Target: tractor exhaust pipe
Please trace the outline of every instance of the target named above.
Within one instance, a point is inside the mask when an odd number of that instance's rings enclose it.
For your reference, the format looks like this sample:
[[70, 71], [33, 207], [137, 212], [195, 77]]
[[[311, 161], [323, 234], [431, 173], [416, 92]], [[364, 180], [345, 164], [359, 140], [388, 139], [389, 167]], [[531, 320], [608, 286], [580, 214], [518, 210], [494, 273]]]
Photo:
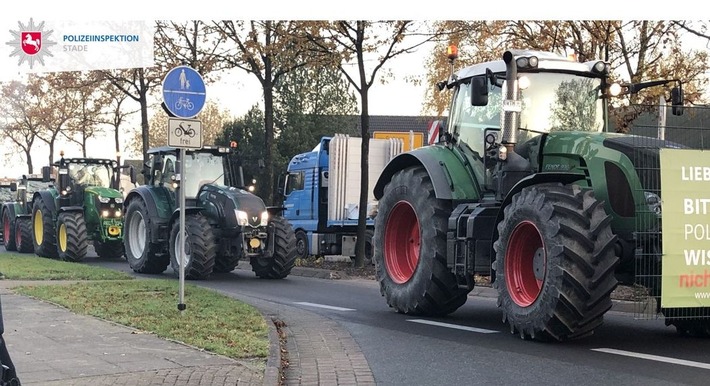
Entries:
[[520, 123], [521, 103], [519, 97], [519, 86], [517, 76], [517, 65], [512, 52], [506, 51], [502, 57], [506, 65], [506, 86], [504, 91], [503, 109], [502, 143], [508, 149], [508, 154], [512, 153], [514, 145], [517, 143], [517, 133]]

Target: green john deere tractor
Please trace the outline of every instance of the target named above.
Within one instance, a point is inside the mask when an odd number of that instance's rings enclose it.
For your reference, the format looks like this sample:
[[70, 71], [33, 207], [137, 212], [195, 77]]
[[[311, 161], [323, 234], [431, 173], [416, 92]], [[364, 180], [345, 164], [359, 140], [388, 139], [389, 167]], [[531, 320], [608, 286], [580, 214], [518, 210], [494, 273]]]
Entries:
[[[87, 255], [89, 241], [93, 242], [94, 248], [99, 257], [115, 259], [123, 256], [123, 195], [119, 189], [120, 168], [115, 160], [94, 158], [66, 158], [63, 157], [51, 166], [57, 168], [56, 185], [34, 193], [32, 201], [32, 233], [35, 253], [40, 256], [74, 262], [82, 261]], [[51, 168], [45, 167], [43, 171], [43, 177], [48, 180]], [[132, 181], [136, 180], [132, 171]]]
[[[603, 323], [603, 316], [612, 306], [610, 295], [619, 283], [644, 286], [655, 303], [656, 313], [681, 333], [710, 334], [710, 306], [689, 292], [685, 299], [693, 306], [673, 306], [675, 300], [662, 297], [662, 283], [677, 287], [678, 277], [663, 277], [662, 262], [685, 266], [682, 257], [673, 262], [664, 257], [661, 229], [662, 202], [661, 187], [661, 158], [671, 150], [685, 151], [685, 146], [660, 138], [609, 132], [608, 105], [610, 99], [639, 92], [650, 87], [670, 87], [664, 91], [670, 97], [673, 116], [683, 113], [682, 85], [675, 79], [621, 84], [612, 82], [609, 64], [602, 61], [575, 62], [551, 53], [519, 50], [505, 52], [501, 60], [477, 64], [455, 72], [438, 86], [453, 91], [448, 118], [438, 143], [398, 155], [385, 167], [373, 191], [379, 202], [374, 238], [377, 279], [388, 305], [402, 314], [447, 315], [464, 304], [477, 275], [488, 276], [498, 293], [498, 305], [511, 331], [526, 339], [562, 341], [589, 335]], [[701, 284], [703, 278], [689, 276], [680, 287]], [[453, 67], [455, 55], [449, 57]]]
[[32, 238], [31, 207], [31, 197], [35, 191], [48, 188], [51, 183], [50, 181], [46, 181], [41, 177], [23, 175], [17, 182], [12, 182], [9, 186], [9, 190], [14, 193], [11, 201], [4, 202], [0, 208], [0, 234], [7, 251], [17, 251], [21, 253], [32, 253], [34, 249]]
[[[201, 149], [187, 150], [185, 159], [181, 159], [181, 151], [167, 146], [149, 150], [150, 159], [144, 170], [146, 184], [131, 190], [124, 203], [126, 218], [124, 244], [126, 256], [130, 266], [135, 272], [150, 274], [163, 273], [170, 264], [175, 275], [179, 277], [180, 263], [179, 255], [180, 209], [178, 202], [180, 189], [184, 189], [186, 199], [184, 244], [185, 258], [184, 272], [186, 279], [200, 280], [208, 278], [213, 272], [224, 273], [234, 270], [240, 259], [248, 259], [256, 275], [261, 278], [278, 279], [286, 277], [294, 266], [296, 255], [294, 230], [280, 214], [280, 208], [267, 208], [262, 199], [244, 189], [243, 179], [234, 159], [232, 148], [205, 146]], [[184, 179], [180, 179], [180, 164], [185, 168]]]

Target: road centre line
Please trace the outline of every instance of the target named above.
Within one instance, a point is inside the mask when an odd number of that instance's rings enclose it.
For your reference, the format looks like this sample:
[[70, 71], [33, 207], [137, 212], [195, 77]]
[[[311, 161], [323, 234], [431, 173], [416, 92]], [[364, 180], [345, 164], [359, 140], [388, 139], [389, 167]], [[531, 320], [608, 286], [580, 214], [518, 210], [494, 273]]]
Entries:
[[638, 358], [679, 365], [699, 368], [706, 369], [710, 369], [710, 363], [706, 363], [693, 361], [661, 356], [633, 352], [608, 348], [590, 349], [593, 351]]
[[409, 319], [406, 321], [417, 323], [430, 325], [455, 329], [486, 334], [497, 333], [500, 331], [479, 328], [446, 323], [426, 320], [422, 319]]
[[354, 309], [332, 306], [320, 304], [307, 302], [295, 302], [295, 304], [319, 308], [321, 308], [339, 311], [355, 311], [355, 309]]

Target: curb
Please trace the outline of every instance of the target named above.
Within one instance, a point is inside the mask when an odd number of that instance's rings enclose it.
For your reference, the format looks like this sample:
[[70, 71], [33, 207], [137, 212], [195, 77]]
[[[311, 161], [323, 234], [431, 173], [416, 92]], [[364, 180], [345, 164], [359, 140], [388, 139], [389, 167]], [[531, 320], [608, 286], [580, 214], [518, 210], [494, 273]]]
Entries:
[[264, 374], [263, 381], [263, 386], [272, 386], [281, 384], [280, 380], [283, 369], [281, 367], [282, 360], [281, 356], [280, 337], [273, 319], [269, 318], [264, 315], [266, 321], [269, 328], [269, 353]]

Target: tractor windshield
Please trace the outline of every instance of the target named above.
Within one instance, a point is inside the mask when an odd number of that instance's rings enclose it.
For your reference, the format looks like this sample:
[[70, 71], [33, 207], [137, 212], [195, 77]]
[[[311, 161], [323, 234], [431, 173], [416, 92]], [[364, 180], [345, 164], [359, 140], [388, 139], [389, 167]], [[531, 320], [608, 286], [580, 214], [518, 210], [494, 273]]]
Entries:
[[223, 157], [221, 156], [208, 153], [193, 153], [187, 155], [185, 166], [185, 174], [186, 180], [185, 193], [186, 197], [196, 197], [200, 187], [205, 184], [213, 184], [224, 185], [224, 174]]
[[114, 177], [111, 165], [105, 164], [94, 164], [70, 163], [68, 166], [70, 179], [71, 178], [74, 183], [84, 186], [97, 186], [109, 188], [111, 187], [111, 182]]
[[[563, 73], [540, 72], [540, 73], [519, 73], [520, 95], [522, 106], [519, 129], [523, 129], [518, 136], [519, 143], [537, 134], [554, 131], [571, 130], [599, 132], [604, 128], [603, 101], [600, 97], [601, 79]], [[450, 129], [459, 140], [465, 142], [475, 151], [482, 155], [483, 151], [485, 129], [501, 129], [502, 91], [501, 87], [493, 87], [489, 91], [487, 106], [472, 106], [469, 83], [461, 83], [451, 107], [450, 121], [452, 125]]]

